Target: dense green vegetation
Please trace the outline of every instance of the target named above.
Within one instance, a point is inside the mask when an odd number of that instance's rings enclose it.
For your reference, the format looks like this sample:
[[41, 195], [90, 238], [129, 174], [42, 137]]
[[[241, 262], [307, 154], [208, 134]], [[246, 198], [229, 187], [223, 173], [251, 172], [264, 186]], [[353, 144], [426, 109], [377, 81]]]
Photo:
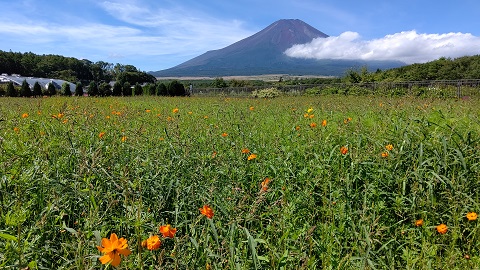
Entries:
[[26, 53], [0, 51], [0, 73], [13, 74], [18, 74], [22, 76], [60, 79], [75, 83], [80, 81], [87, 85], [90, 81], [100, 82], [104, 81], [109, 82], [113, 80], [119, 81], [122, 83], [128, 82], [132, 85], [138, 83], [155, 82], [155, 78], [131, 65], [125, 65], [108, 63], [103, 61], [94, 62], [84, 59], [80, 60], [72, 57], [66, 57], [58, 55], [37, 55], [30, 52]]
[[[105, 247], [114, 233], [128, 241], [129, 256], [121, 256], [120, 269], [473, 269], [480, 268], [480, 222], [474, 213], [480, 213], [480, 116], [478, 100], [328, 95], [329, 96], [264, 99], [149, 97], [100, 98], [58, 97], [36, 99], [0, 98], [0, 269], [84, 269], [102, 269], [100, 245]], [[177, 230], [173, 237], [163, 237], [158, 228], [167, 223]], [[161, 245], [141, 245], [151, 235], [160, 235]], [[214, 215], [210, 216], [204, 205], [210, 205]]]

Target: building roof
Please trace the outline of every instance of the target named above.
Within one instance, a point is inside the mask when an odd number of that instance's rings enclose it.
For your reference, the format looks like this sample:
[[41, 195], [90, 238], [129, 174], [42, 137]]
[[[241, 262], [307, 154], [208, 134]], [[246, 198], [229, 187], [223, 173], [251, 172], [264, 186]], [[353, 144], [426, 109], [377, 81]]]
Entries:
[[11, 81], [12, 82], [17, 85], [21, 85], [25, 79], [29, 85], [29, 86], [32, 90], [35, 83], [36, 82], [38, 82], [43, 88], [47, 88], [48, 84], [52, 83], [57, 89], [61, 89], [61, 86], [66, 82], [70, 84], [70, 88], [72, 92], [74, 92], [76, 87], [76, 85], [70, 82], [58, 79], [44, 78], [28, 77], [24, 77], [14, 74], [11, 75], [3, 74], [1, 75], [0, 76], [0, 83], [7, 83]]

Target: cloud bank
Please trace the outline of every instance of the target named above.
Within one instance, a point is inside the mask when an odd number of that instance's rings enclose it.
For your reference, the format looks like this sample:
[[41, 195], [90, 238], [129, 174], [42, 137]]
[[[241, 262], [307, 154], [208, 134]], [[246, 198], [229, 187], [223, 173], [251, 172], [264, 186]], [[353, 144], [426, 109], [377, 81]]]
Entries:
[[338, 36], [333, 36], [326, 38], [318, 38], [307, 44], [303, 44], [295, 45], [285, 51], [285, 54], [291, 57], [315, 59], [350, 59], [373, 60], [398, 60], [409, 64], [418, 63], [422, 63], [435, 60], [441, 57], [447, 57], [454, 58], [469, 55], [475, 55], [480, 54], [480, 38], [467, 33], [425, 34], [420, 34], [413, 30], [388, 35], [382, 38], [370, 40], [362, 40], [359, 34], [355, 32], [345, 32]]

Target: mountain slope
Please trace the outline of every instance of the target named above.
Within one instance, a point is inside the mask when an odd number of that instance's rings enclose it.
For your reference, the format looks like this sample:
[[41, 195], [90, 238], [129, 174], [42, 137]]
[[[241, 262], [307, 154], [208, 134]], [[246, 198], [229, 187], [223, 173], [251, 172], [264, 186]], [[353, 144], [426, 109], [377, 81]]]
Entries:
[[222, 49], [210, 51], [172, 68], [150, 73], [156, 77], [167, 76], [212, 76], [245, 75], [274, 74], [342, 75], [349, 68], [367, 65], [371, 68], [386, 68], [397, 67], [403, 64], [399, 62], [384, 62], [380, 61], [374, 62], [342, 60], [317, 60], [292, 58], [285, 55], [284, 51], [294, 45], [307, 43], [316, 38], [327, 38], [327, 35], [304, 22], [297, 19], [284, 19], [275, 22], [259, 32]]

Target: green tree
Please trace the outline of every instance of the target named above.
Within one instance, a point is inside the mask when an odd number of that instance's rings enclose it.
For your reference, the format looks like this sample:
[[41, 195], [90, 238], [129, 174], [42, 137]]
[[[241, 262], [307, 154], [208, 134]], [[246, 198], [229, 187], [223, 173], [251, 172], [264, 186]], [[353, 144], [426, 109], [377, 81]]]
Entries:
[[32, 94], [32, 92], [28, 83], [26, 80], [23, 80], [20, 91], [20, 96], [23, 97], [30, 97]]
[[53, 96], [56, 95], [57, 90], [54, 84], [53, 83], [49, 83], [48, 85], [46, 94], [49, 96]]
[[83, 96], [84, 92], [83, 94], [84, 89], [83, 91], [83, 86], [81, 82], [77, 82], [75, 90], [75, 96]]
[[99, 90], [99, 95], [102, 96], [111, 96], [112, 94], [111, 85], [109, 83], [103, 82], [103, 84], [102, 82], [98, 88]]
[[163, 83], [159, 83], [156, 88], [156, 94], [159, 96], [166, 96], [168, 95], [168, 91], [166, 85]]
[[122, 94], [122, 86], [120, 82], [118, 81], [116, 81], [113, 86], [113, 88], [112, 95], [115, 96], [121, 96]]
[[98, 96], [99, 94], [98, 86], [97, 85], [95, 81], [92, 81], [89, 85], [88, 91], [88, 95], [91, 96]]
[[70, 85], [68, 82], [64, 82], [62, 85], [62, 94], [65, 96], [71, 96], [72, 94], [71, 90]]
[[213, 82], [212, 83], [212, 87], [215, 88], [223, 88], [227, 87], [227, 83], [225, 82], [223, 78], [215, 78]]
[[141, 95], [143, 94], [143, 90], [142, 86], [138, 83], [136, 83], [134, 87], [134, 95], [137, 96]]
[[132, 96], [133, 94], [131, 87], [131, 84], [129, 82], [125, 82], [123, 85], [122, 90], [123, 96]]
[[169, 96], [185, 96], [186, 94], [185, 88], [184, 85], [175, 80], [171, 82], [170, 82], [167, 88]]
[[37, 97], [42, 96], [42, 88], [40, 84], [36, 81], [33, 88], [33, 96]]
[[13, 84], [13, 82], [9, 81], [7, 85], [6, 96], [9, 97], [17, 97], [18, 95], [18, 94]]

